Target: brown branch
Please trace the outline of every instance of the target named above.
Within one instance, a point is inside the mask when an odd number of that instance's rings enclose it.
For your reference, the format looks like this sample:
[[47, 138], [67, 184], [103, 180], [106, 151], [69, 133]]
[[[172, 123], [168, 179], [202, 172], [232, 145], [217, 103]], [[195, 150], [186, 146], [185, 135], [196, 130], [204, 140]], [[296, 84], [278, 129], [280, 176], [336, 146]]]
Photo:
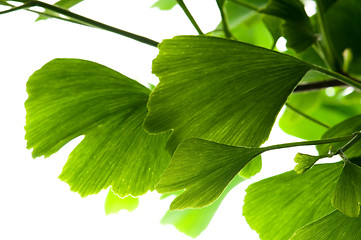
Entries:
[[323, 80], [325, 81], [307, 83], [298, 85], [294, 90], [293, 92], [299, 92], [314, 91], [327, 88], [330, 87], [335, 87], [342, 86], [340, 87], [349, 86], [346, 84], [341, 82], [336, 79], [332, 79], [328, 80]]

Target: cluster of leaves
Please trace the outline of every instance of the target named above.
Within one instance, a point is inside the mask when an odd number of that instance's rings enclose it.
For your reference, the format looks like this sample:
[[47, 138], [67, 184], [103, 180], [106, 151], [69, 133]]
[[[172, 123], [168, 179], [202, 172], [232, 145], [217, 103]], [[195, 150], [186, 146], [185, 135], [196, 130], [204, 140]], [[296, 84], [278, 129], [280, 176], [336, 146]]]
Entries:
[[[168, 211], [161, 222], [174, 224], [177, 228], [195, 238], [204, 230], [224, 197], [236, 185], [259, 172], [261, 168], [261, 153], [275, 149], [303, 145], [317, 145], [319, 157], [300, 153], [294, 158], [297, 164], [294, 170], [250, 185], [245, 198], [243, 214], [251, 227], [259, 233], [261, 239], [279, 240], [290, 239], [361, 239], [360, 205], [361, 201], [361, 143], [360, 139], [361, 121], [361, 83], [356, 78], [361, 72], [361, 33], [358, 29], [361, 23], [361, 2], [354, 0], [316, 0], [317, 12], [312, 18], [306, 14], [304, 4], [298, 0], [217, 0], [222, 21], [214, 31], [196, 36], [177, 36], [158, 44], [159, 54], [153, 62], [153, 73], [159, 77], [159, 84], [151, 90], [131, 79], [100, 64], [78, 59], [54, 59], [31, 76], [27, 84], [28, 99], [25, 104], [27, 112], [25, 129], [28, 149], [33, 149], [33, 157], [50, 156], [75, 137], [85, 135], [81, 143], [73, 150], [59, 178], [69, 184], [72, 190], [84, 197], [110, 187], [106, 203], [106, 213], [112, 213], [123, 209], [134, 210], [138, 204], [138, 197], [149, 191], [177, 195], [169, 209], [182, 211]], [[97, 24], [67, 10], [82, 0], [62, 0], [50, 6], [39, 1], [20, 1], [26, 6], [14, 7], [7, 1], [0, 1], [4, 5], [12, 7], [10, 11], [31, 6], [49, 7], [41, 13], [39, 20], [49, 17], [61, 18], [65, 14], [66, 20], [91, 26]], [[260, 147], [267, 139], [281, 109], [286, 103], [287, 107], [280, 120], [280, 126], [285, 132], [309, 141]], [[201, 31], [182, 0], [160, 0], [153, 5], [166, 11], [179, 4], [200, 33]], [[338, 163], [316, 164], [319, 159], [340, 154], [343, 161]], [[280, 36], [287, 40], [287, 51], [281, 54], [275, 47]], [[130, 35], [122, 34], [152, 45], [145, 37], [140, 40]]]

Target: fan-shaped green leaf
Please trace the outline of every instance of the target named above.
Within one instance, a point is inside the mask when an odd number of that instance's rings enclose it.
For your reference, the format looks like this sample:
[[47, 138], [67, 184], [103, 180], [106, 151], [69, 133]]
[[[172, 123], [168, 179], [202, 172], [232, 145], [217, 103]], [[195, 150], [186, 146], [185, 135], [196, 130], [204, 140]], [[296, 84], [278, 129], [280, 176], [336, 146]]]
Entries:
[[70, 185], [72, 190], [79, 192], [83, 196], [95, 193], [111, 185], [115, 193], [122, 197], [130, 194], [134, 196], [143, 194], [149, 190], [153, 190], [160, 176], [169, 162], [169, 156], [163, 148], [169, 134], [156, 135], [149, 135], [142, 129], [142, 123], [147, 113], [146, 104], [148, 98], [149, 90], [135, 81], [99, 64], [83, 60], [69, 59], [57, 59], [48, 63], [30, 77], [27, 86], [29, 97], [25, 104], [27, 112], [26, 121], [26, 130], [27, 148], [33, 148], [33, 158], [43, 155], [47, 157], [54, 153], [72, 139], [81, 135], [85, 135], [84, 139], [70, 155], [60, 177]]
[[206, 207], [198, 209], [187, 209], [180, 211], [168, 211], [162, 219], [161, 222], [163, 224], [172, 224], [180, 231], [191, 237], [195, 238], [205, 230], [212, 219], [218, 208], [228, 193], [230, 191], [241, 182], [246, 179], [239, 176], [236, 176], [229, 184], [224, 191], [216, 201], [210, 205]]
[[360, 187], [361, 179], [361, 168], [355, 164], [348, 161], [346, 161], [337, 184], [333, 193], [332, 204], [340, 211], [346, 215], [350, 217], [358, 217], [360, 212], [361, 194], [361, 185]]
[[334, 208], [331, 203], [331, 196], [342, 167], [342, 163], [334, 163], [330, 164], [324, 164], [316, 165], [311, 169], [303, 174], [298, 174], [293, 171], [288, 172], [266, 179], [260, 181], [249, 186], [246, 192], [246, 196], [244, 202], [243, 214], [251, 228], [258, 232], [262, 240], [282, 240], [289, 239], [297, 229], [328, 214], [334, 210]]
[[303, 227], [296, 231], [294, 235], [289, 240], [329, 240], [333, 239], [342, 240], [346, 240], [361, 239], [361, 218], [351, 218], [344, 215], [338, 211], [334, 211], [328, 215], [310, 224]]
[[148, 105], [149, 113], [145, 121], [145, 128], [150, 132], [154, 133], [174, 130], [167, 146], [172, 153], [179, 143], [188, 138], [197, 137], [225, 144], [240, 146], [260, 146], [268, 137], [277, 115], [288, 96], [311, 66], [306, 63], [292, 57], [272, 51], [236, 41], [204, 36], [182, 36], [163, 41], [159, 46], [160, 53], [153, 63], [153, 72], [159, 77], [160, 82], [151, 95]]
[[191, 138], [186, 140], [180, 144], [175, 153], [169, 166], [165, 171], [156, 187], [157, 191], [161, 193], [167, 193], [185, 189], [185, 191], [175, 198], [170, 207], [170, 210], [193, 208], [201, 208], [207, 206], [216, 200], [221, 194], [229, 183], [245, 165], [255, 157], [265, 151], [260, 148], [253, 148], [237, 147], [220, 144], [200, 139]]
[[124, 198], [121, 198], [115, 194], [114, 194], [112, 190], [110, 189], [106, 198], [104, 207], [106, 215], [117, 213], [121, 210], [126, 210], [130, 212], [134, 210], [138, 207], [139, 203], [139, 199], [131, 196], [128, 196]]
[[293, 170], [299, 174], [303, 173], [308, 170], [320, 159], [325, 157], [327, 156], [314, 156], [306, 154], [298, 153], [297, 154], [294, 160], [297, 164]]
[[253, 159], [243, 168], [242, 169], [239, 173], [240, 176], [246, 178], [250, 178], [260, 172], [262, 168], [262, 159], [261, 154]]

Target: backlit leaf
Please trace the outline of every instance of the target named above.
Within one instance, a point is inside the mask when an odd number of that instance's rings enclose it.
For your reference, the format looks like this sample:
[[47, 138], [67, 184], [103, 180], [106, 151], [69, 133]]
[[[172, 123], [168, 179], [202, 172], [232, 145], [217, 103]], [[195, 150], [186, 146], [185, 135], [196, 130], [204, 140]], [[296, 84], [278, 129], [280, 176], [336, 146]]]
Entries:
[[298, 153], [297, 154], [294, 160], [297, 164], [293, 170], [299, 174], [303, 173], [308, 170], [320, 159], [326, 157], [324, 156], [314, 156], [306, 154]]
[[145, 121], [145, 128], [150, 132], [157, 133], [174, 129], [166, 147], [173, 153], [178, 144], [187, 138], [196, 137], [230, 145], [255, 147], [263, 143], [268, 137], [277, 115], [288, 96], [306, 72], [310, 69], [310, 65], [287, 55], [235, 41], [205, 36], [180, 36], [172, 39], [163, 41], [159, 46], [160, 52], [153, 64], [153, 72], [159, 77], [160, 82], [151, 95], [148, 105], [149, 113]]
[[246, 164], [259, 154], [264, 150], [260, 148], [250, 148], [230, 146], [195, 138], [191, 138], [186, 140], [180, 144], [175, 153], [169, 166], [165, 171], [156, 187], [157, 191], [161, 193], [173, 192], [185, 189], [185, 191], [175, 198], [170, 207], [170, 210], [184, 209], [189, 208], [201, 208], [209, 205], [219, 197], [229, 183]]
[[172, 224], [180, 231], [191, 237], [195, 238], [205, 230], [212, 219], [218, 208], [228, 193], [230, 191], [241, 182], [246, 179], [239, 176], [236, 176], [229, 184], [224, 191], [216, 201], [210, 205], [206, 207], [197, 209], [187, 209], [179, 211], [168, 211], [162, 219], [161, 222], [163, 224]]
[[308, 171], [303, 174], [298, 174], [293, 171], [288, 172], [251, 184], [246, 191], [246, 196], [244, 201], [243, 214], [251, 228], [257, 231], [262, 240], [282, 240], [289, 239], [297, 229], [328, 214], [334, 210], [334, 208], [331, 203], [331, 196], [342, 167], [342, 163], [334, 163], [330, 164], [322, 164], [316, 165]]
[[332, 204], [340, 211], [346, 215], [350, 217], [358, 217], [360, 212], [361, 194], [361, 168], [355, 164], [348, 161], [346, 161], [337, 184], [333, 193]]
[[250, 178], [260, 172], [262, 168], [262, 159], [261, 154], [250, 161], [239, 173], [239, 175], [245, 178]]
[[121, 198], [115, 194], [114, 194], [112, 190], [110, 189], [106, 198], [104, 207], [106, 215], [117, 213], [121, 210], [126, 210], [130, 212], [134, 210], [138, 207], [139, 203], [139, 199], [131, 196], [128, 196], [124, 198]]
[[333, 239], [342, 240], [346, 240], [361, 239], [361, 218], [351, 218], [344, 215], [338, 211], [334, 211], [328, 215], [310, 224], [303, 227], [296, 231], [294, 235], [289, 240], [329, 240]]
[[72, 190], [78, 192], [83, 196], [96, 193], [103, 189], [107, 188], [111, 185], [114, 192], [123, 198], [130, 194], [134, 196], [143, 194], [149, 190], [153, 190], [160, 176], [169, 162], [169, 157], [164, 148], [168, 134], [156, 135], [149, 135], [142, 129], [142, 124], [147, 112], [146, 105], [150, 91], [138, 83], [117, 72], [99, 64], [83, 60], [71, 59], [57, 59], [50, 62], [34, 73], [30, 78], [27, 84], [27, 90], [29, 97], [25, 104], [27, 112], [25, 129], [28, 149], [33, 148], [33, 158], [43, 155], [47, 157], [56, 152], [68, 142], [78, 136], [85, 135], [83, 141], [73, 150], [59, 177], [70, 185]]

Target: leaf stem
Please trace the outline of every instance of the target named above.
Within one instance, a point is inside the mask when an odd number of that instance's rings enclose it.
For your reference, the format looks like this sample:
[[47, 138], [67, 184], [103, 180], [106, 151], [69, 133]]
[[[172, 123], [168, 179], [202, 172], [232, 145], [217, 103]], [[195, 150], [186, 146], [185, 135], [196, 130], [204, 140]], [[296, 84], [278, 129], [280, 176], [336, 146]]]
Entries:
[[347, 143], [336, 152], [336, 154], [344, 153], [346, 151], [350, 148], [357, 142], [360, 140], [361, 140], [361, 132], [356, 132], [354, 137]]
[[324, 6], [322, 2], [322, 0], [316, 0], [317, 12], [317, 18], [320, 32], [322, 37], [321, 42], [322, 44], [318, 45], [318, 46], [323, 53], [325, 62], [331, 69], [337, 72], [339, 72], [341, 69], [336, 57], [335, 58], [335, 53], [334, 48], [330, 39], [329, 33], [326, 22], [325, 17], [325, 11]]
[[293, 92], [296, 93], [300, 92], [313, 91], [322, 89], [330, 87], [341, 87], [348, 86], [348, 85], [336, 79], [331, 79], [322, 81], [307, 83], [298, 85], [294, 90]]
[[247, 2], [249, 1], [241, 0], [230, 0], [230, 1], [241, 5], [245, 7], [255, 11], [259, 11], [258, 5], [257, 7], [255, 4], [254, 4]]
[[204, 34], [193, 17], [186, 6], [183, 0], [176, 0], [177, 2], [180, 6], [188, 18], [191, 22], [195, 29], [197, 30], [198, 34], [202, 35]]
[[224, 3], [225, 5], [225, 0], [217, 0], [217, 4], [220, 11], [222, 22], [223, 30], [226, 37], [227, 38], [231, 38], [233, 37], [229, 28], [228, 20], [226, 11], [225, 10]]
[[272, 145], [267, 147], [263, 147], [264, 152], [266, 151], [279, 149], [286, 148], [302, 146], [317, 145], [327, 144], [336, 142], [340, 142], [350, 140], [354, 138], [355, 136], [360, 135], [361, 135], [359, 132], [353, 134], [341, 137], [325, 139], [309, 141], [305, 141], [288, 143]]
[[[80, 24], [85, 25], [91, 27], [97, 28], [118, 34], [132, 39], [151, 46], [157, 47], [159, 43], [151, 39], [138, 35], [120, 29], [101, 23], [96, 21], [80, 15], [59, 7], [39, 1], [29, 1], [18, 7], [11, 8], [11, 9], [0, 12], [2, 14], [11, 12], [23, 9], [27, 9], [34, 6], [42, 7], [48, 10], [50, 10], [59, 14], [62, 14], [70, 18], [77, 20]], [[64, 20], [63, 17], [59, 19]], [[19, 2], [25, 2], [23, 1], [16, 1]]]
[[354, 78], [349, 77], [339, 73], [333, 71], [319, 66], [313, 65], [311, 65], [312, 69], [318, 71], [327, 75], [335, 78], [343, 82], [344, 83], [361, 90], [361, 81], [358, 80]]
[[314, 118], [306, 114], [298, 109], [294, 107], [288, 103], [287, 103], [284, 105], [293, 111], [301, 116], [302, 116], [307, 119], [323, 127], [328, 129], [329, 128], [331, 127]]

